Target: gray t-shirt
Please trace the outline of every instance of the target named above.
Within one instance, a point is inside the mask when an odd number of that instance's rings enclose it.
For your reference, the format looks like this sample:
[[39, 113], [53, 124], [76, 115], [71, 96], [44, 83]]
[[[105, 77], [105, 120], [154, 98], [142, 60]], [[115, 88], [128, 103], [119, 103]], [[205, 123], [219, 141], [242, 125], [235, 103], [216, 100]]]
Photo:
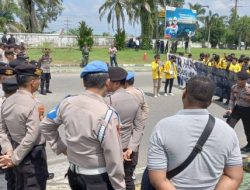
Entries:
[[[148, 170], [163, 170], [170, 171], [184, 162], [191, 152], [207, 123], [209, 114], [208, 110], [202, 109], [187, 109], [179, 111], [176, 115], [161, 120], [155, 127], [151, 137], [148, 152]], [[218, 182], [223, 172], [225, 166], [242, 166], [242, 159], [238, 139], [233, 129], [223, 121], [217, 118], [216, 119], [214, 129], [205, 144], [201, 153], [196, 156], [196, 157], [188, 167], [180, 173], [171, 179], [172, 183], [176, 188], [178, 190], [213, 190]]]

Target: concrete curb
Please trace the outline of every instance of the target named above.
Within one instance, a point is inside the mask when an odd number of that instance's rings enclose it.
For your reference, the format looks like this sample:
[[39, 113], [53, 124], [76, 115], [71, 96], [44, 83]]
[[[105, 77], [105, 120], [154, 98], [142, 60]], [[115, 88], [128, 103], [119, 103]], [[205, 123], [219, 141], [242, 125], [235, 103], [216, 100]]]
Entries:
[[[54, 64], [52, 65], [51, 66], [51, 72], [54, 73], [79, 73], [82, 69], [79, 64]], [[151, 64], [119, 64], [119, 66], [129, 71], [144, 72], [152, 71], [151, 70]]]

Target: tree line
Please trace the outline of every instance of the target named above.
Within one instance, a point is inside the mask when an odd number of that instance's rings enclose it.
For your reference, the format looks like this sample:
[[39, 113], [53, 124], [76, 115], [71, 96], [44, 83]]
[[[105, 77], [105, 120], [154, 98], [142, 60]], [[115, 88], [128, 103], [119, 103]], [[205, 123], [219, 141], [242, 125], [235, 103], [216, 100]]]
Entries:
[[[141, 49], [147, 49], [151, 48], [151, 38], [164, 38], [164, 28], [165, 18], [159, 18], [159, 14], [160, 10], [164, 10], [165, 6], [183, 7], [185, 3], [185, 0], [106, 0], [99, 9], [100, 21], [106, 13], [107, 15], [107, 22], [112, 25], [113, 30], [117, 31], [118, 39], [120, 35], [124, 36], [125, 30], [125, 19], [127, 19], [131, 25], [139, 23], [141, 27]], [[244, 42], [246, 49], [250, 44], [250, 33], [248, 32], [250, 28], [250, 17], [248, 16], [239, 17], [236, 10], [232, 8], [230, 16], [225, 16], [214, 13], [210, 10], [207, 12], [203, 5], [197, 3], [193, 4], [189, 3], [189, 8], [196, 10], [198, 19], [196, 35], [191, 39], [196, 42], [203, 42], [204, 46], [206, 42], [210, 42], [213, 48], [218, 45], [223, 46], [224, 43], [229, 47], [237, 46], [241, 49], [241, 42]], [[58, 16], [62, 13], [63, 7], [63, 0], [0, 0], [0, 31], [29, 32], [33, 33], [38, 32], [43, 32], [50, 22], [56, 20]]]
[[32, 33], [43, 32], [46, 27], [48, 27], [48, 23], [56, 20], [58, 16], [62, 13], [63, 7], [63, 0], [17, 0], [19, 1], [13, 0], [0, 0], [0, 31], [5, 32], [3, 31], [18, 32], [23, 32]]

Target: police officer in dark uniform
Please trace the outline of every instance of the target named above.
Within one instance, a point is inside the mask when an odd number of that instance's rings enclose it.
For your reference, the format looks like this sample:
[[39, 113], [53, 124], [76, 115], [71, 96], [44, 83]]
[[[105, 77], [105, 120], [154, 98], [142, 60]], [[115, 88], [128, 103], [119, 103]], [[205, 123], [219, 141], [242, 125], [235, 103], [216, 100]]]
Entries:
[[238, 79], [236, 85], [232, 86], [230, 99], [229, 108], [226, 112], [231, 116], [227, 119], [227, 123], [232, 127], [236, 127], [235, 126], [240, 119], [242, 120], [244, 128], [245, 134], [246, 135], [248, 144], [242, 148], [241, 147], [241, 151], [246, 152], [250, 152], [250, 93], [247, 91], [246, 86], [248, 77], [249, 79], [249, 74], [246, 73], [246, 71], [242, 71], [237, 74]]
[[45, 140], [39, 128], [40, 121], [37, 101], [32, 94], [38, 90], [40, 83], [40, 77], [43, 71], [32, 65], [26, 64], [17, 66], [15, 69], [17, 73], [17, 82], [19, 88], [16, 93], [12, 95], [3, 102], [1, 111], [0, 128], [0, 137], [3, 156], [0, 156], [0, 167], [5, 169], [7, 168], [14, 167], [15, 183], [15, 190], [46, 190], [46, 181], [48, 176], [46, 155], [45, 148]]

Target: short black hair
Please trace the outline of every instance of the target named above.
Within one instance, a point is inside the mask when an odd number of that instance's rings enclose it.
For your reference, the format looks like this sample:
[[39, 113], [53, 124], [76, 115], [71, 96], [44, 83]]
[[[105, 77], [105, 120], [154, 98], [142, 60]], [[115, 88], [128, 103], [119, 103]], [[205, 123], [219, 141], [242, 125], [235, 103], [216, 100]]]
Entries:
[[158, 54], [157, 53], [154, 57], [154, 59], [155, 59], [159, 57], [160, 59], [160, 55]]
[[213, 81], [209, 78], [205, 76], [196, 76], [190, 79], [189, 79], [186, 86], [187, 94], [188, 101], [192, 104], [197, 104], [202, 108], [206, 108], [210, 105], [215, 89], [215, 85]]
[[102, 89], [105, 85], [107, 79], [109, 79], [109, 77], [108, 73], [92, 73], [85, 75], [83, 78], [83, 82], [85, 87], [88, 88], [95, 88]]
[[18, 74], [17, 76], [16, 74], [17, 83], [19, 87], [26, 87], [28, 83], [28, 82], [32, 81], [30, 80], [38, 79], [38, 77], [25, 75]]
[[126, 81], [130, 86], [134, 84], [134, 78], [130, 78], [132, 79]]

